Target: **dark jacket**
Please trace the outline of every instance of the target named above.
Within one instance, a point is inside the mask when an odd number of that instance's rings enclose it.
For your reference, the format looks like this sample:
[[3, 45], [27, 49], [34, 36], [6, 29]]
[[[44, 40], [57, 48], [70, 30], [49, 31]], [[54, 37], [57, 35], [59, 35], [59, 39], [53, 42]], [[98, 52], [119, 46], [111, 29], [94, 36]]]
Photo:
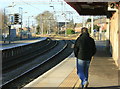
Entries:
[[96, 52], [96, 48], [95, 44], [94, 39], [89, 36], [89, 33], [84, 33], [80, 35], [77, 39], [75, 43], [74, 50], [75, 57], [79, 58], [77, 59], [87, 60], [91, 60], [91, 58]]

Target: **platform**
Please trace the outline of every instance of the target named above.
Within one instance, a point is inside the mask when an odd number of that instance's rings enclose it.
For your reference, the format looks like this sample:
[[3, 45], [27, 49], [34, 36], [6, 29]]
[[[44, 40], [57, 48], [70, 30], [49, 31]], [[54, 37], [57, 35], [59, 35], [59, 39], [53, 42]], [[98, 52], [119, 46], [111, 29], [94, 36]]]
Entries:
[[0, 50], [3, 50], [12, 48], [25, 45], [31, 44], [36, 42], [41, 41], [46, 39], [46, 37], [40, 37], [42, 38], [34, 39], [30, 39], [22, 40], [14, 41], [9, 44], [10, 43], [3, 43], [1, 40], [0, 45]]
[[[76, 73], [76, 58], [75, 58], [73, 53], [61, 63], [47, 72], [30, 83], [23, 87], [25, 88], [22, 89], [32, 89], [39, 88], [37, 89], [48, 88], [58, 88], [63, 89], [61, 88], [78, 89], [76, 88], [81, 87], [80, 84], [81, 81], [79, 79]], [[101, 46], [99, 42], [95, 44], [99, 45], [99, 47], [98, 46], [97, 46], [97, 50], [98, 50], [96, 54], [93, 59], [92, 59], [90, 68], [89, 73], [89, 88], [87, 89], [120, 89], [120, 85], [118, 84], [119, 76], [118, 69], [114, 62], [114, 60], [106, 54], [105, 50], [102, 50], [102, 53], [101, 50]], [[100, 50], [99, 52], [99, 48], [100, 47]]]
[[[26, 87], [42, 87], [40, 88], [45, 87], [59, 87], [61, 84], [69, 75], [75, 68], [75, 59], [73, 55], [74, 54], [71, 55], [59, 64], [50, 70], [43, 74], [43, 75], [36, 79], [32, 82], [25, 86]], [[25, 87], [24, 89], [26, 89]]]

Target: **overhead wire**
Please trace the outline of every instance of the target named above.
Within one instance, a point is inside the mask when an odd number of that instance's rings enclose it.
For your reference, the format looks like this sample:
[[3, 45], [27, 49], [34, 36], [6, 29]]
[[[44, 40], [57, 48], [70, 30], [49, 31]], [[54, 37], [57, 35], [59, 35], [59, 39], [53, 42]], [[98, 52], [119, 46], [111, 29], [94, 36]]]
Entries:
[[22, 0], [21, 0], [22, 2], [32, 7], [38, 9], [36, 10], [41, 10], [39, 8], [34, 6], [29, 3]]

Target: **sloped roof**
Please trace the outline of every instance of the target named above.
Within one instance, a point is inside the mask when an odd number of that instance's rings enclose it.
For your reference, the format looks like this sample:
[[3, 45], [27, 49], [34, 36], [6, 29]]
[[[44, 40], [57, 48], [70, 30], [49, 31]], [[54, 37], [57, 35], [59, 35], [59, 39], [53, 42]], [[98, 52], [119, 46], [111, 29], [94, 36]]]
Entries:
[[106, 18], [104, 17], [105, 18], [100, 18], [95, 20], [94, 23], [95, 24], [106, 23]]

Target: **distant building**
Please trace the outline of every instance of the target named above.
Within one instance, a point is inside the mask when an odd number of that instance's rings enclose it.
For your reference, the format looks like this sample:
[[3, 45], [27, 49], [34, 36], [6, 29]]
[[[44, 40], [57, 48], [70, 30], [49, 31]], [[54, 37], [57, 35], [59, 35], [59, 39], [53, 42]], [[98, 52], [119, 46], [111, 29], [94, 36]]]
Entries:
[[107, 30], [107, 26], [106, 21], [107, 18], [105, 17], [101, 17], [103, 18], [95, 19], [94, 21], [94, 25], [100, 26], [100, 31], [104, 31]]
[[57, 25], [59, 29], [59, 31], [64, 31], [66, 29], [65, 26], [66, 25], [70, 22], [67, 21], [65, 22], [57, 22]]
[[[100, 17], [102, 18], [94, 19], [94, 23], [93, 24], [101, 27], [100, 28], [100, 30], [99, 28], [100, 32], [107, 30], [107, 28], [106, 19], [108, 18], [104, 17]], [[87, 28], [90, 28], [91, 26], [91, 22], [87, 22], [86, 25]]]
[[83, 23], [76, 23], [75, 26], [75, 32], [81, 32], [81, 28], [83, 27]]

